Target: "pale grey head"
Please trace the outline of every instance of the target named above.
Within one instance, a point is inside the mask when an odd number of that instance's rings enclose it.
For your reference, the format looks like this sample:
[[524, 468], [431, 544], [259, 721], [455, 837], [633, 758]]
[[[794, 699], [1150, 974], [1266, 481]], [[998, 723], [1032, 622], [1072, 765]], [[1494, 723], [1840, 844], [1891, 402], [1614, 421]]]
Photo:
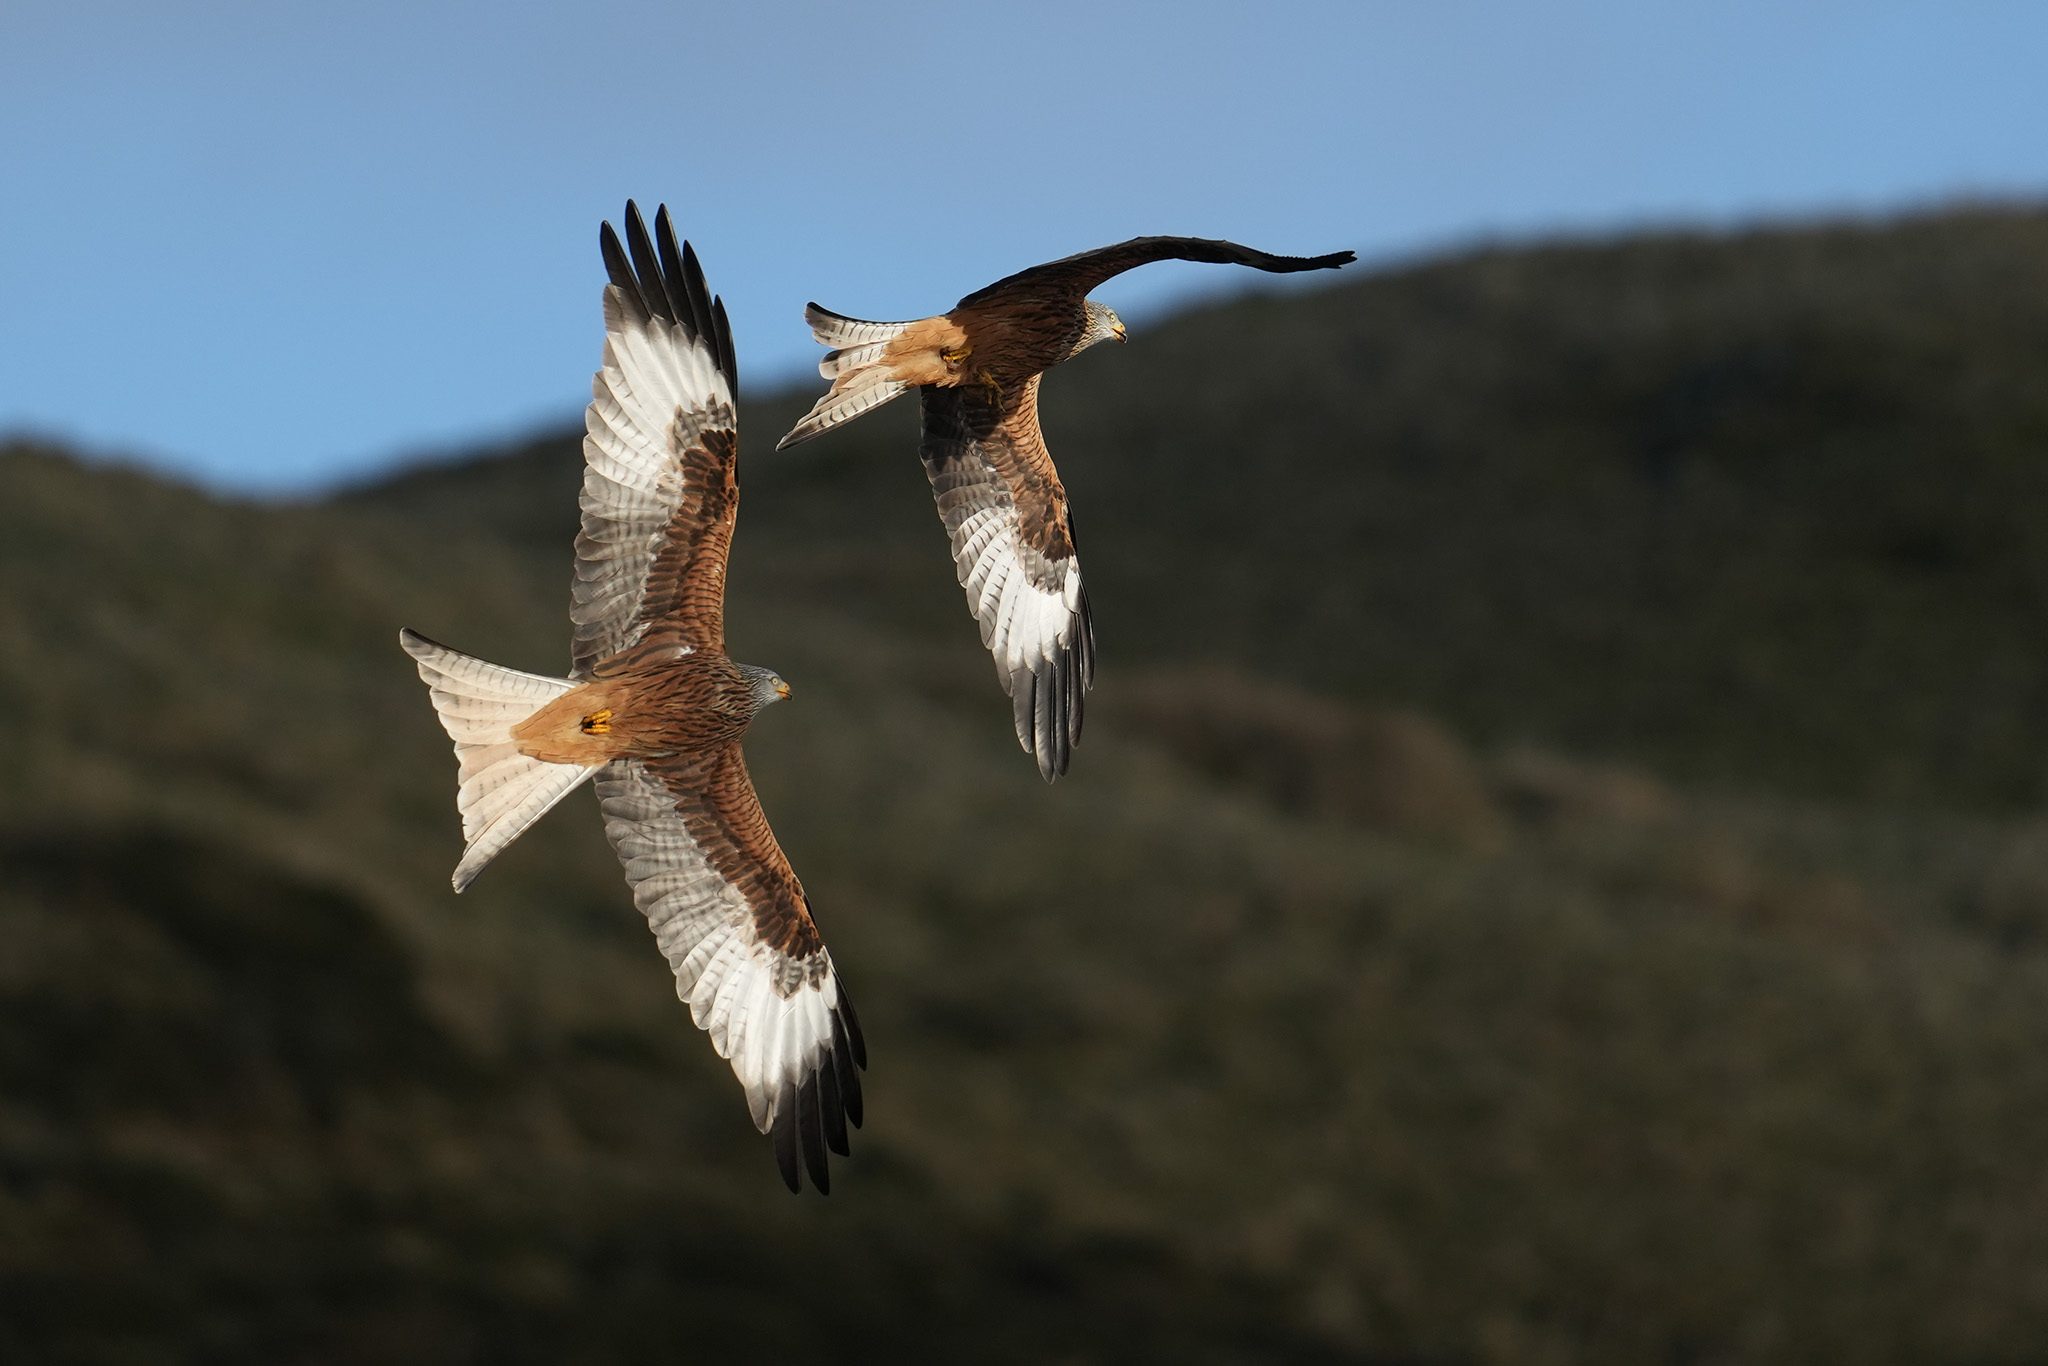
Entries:
[[788, 699], [792, 692], [790, 685], [773, 670], [763, 667], [737, 663], [736, 667], [748, 686], [750, 700], [756, 712], [776, 702]]
[[1125, 325], [1113, 309], [1097, 301], [1090, 299], [1085, 301], [1086, 321], [1083, 333], [1076, 343], [1071, 354], [1076, 354], [1099, 342], [1113, 339], [1120, 342], [1127, 340]]

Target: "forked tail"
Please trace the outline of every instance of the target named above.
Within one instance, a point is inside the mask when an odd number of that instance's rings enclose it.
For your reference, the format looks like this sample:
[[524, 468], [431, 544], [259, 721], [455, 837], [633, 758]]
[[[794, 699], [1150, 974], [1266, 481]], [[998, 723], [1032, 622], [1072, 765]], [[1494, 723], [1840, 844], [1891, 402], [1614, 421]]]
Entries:
[[817, 340], [832, 348], [819, 363], [820, 374], [834, 384], [797, 425], [777, 443], [777, 450], [805, 441], [890, 401], [914, 385], [894, 376], [887, 352], [913, 322], [876, 322], [847, 318], [810, 302], [804, 312]]
[[458, 804], [467, 845], [451, 879], [458, 893], [468, 886], [488, 862], [570, 792], [596, 773], [597, 767], [543, 762], [520, 752], [512, 729], [547, 703], [578, 685], [570, 681], [513, 670], [461, 653], [405, 628], [400, 634], [401, 646], [415, 659], [443, 727], [453, 741], [459, 765]]

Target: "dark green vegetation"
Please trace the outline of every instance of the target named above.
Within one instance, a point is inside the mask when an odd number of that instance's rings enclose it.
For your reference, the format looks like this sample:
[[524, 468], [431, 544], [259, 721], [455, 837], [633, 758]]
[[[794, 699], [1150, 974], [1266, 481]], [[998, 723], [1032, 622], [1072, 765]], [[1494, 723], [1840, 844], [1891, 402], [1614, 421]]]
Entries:
[[1023, 755], [949, 573], [903, 408], [779, 459], [767, 452], [802, 400], [753, 406], [731, 601], [733, 654], [779, 668], [799, 690], [748, 742], [759, 785], [861, 1005], [872, 1051], [867, 1127], [828, 1201], [784, 1195], [727, 1071], [689, 1027], [584, 798], [572, 799], [458, 900], [452, 762], [394, 632], [402, 622], [511, 665], [561, 668], [578, 457], [573, 434], [306, 506], [241, 505], [20, 447], [0, 462], [0, 1361], [868, 1359], [1505, 1362], [2038, 1359], [2048, 1317], [2048, 215], [1983, 211], [1900, 224], [1491, 252], [1179, 317], [1053, 378], [1047, 422], [1079, 511], [1104, 663], [1072, 779], [1047, 790]]

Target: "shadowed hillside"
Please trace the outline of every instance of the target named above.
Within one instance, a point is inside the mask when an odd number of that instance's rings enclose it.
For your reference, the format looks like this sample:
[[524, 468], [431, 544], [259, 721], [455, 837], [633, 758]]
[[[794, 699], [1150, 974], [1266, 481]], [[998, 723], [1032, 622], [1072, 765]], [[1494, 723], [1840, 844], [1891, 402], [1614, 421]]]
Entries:
[[690, 1027], [585, 799], [572, 799], [457, 899], [453, 761], [394, 634], [401, 622], [513, 666], [561, 669], [579, 457], [573, 433], [293, 507], [226, 502], [48, 450], [0, 449], [0, 960], [0, 1359], [280, 1361], [916, 1357], [971, 1360], [1480, 1361], [2027, 1360], [2048, 1326], [2048, 828], [2040, 812], [2048, 723], [2036, 587], [2048, 583], [2048, 215], [1983, 212], [1899, 224], [1485, 252], [1284, 298], [1251, 297], [1158, 324], [1048, 383], [1047, 430], [1079, 509], [1103, 663], [1071, 778], [1048, 790], [1023, 755], [950, 573], [904, 404], [783, 457], [769, 449], [806, 397], [783, 394], [743, 413], [745, 503], [731, 581], [731, 647], [797, 684], [747, 741], [753, 770], [868, 1027], [868, 1121], [828, 1200], [787, 1198], [727, 1070]]

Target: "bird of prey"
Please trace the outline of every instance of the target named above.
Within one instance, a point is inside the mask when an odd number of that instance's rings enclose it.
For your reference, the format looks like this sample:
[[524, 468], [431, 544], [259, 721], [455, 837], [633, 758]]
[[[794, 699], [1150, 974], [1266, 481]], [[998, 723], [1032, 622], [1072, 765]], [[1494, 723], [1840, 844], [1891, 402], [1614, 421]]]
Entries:
[[1115, 311], [1086, 296], [1094, 287], [1135, 266], [1166, 260], [1235, 264], [1278, 273], [1334, 268], [1356, 259], [1349, 251], [1307, 258], [1278, 256], [1223, 241], [1157, 235], [1135, 239], [1017, 272], [968, 295], [944, 315], [900, 322], [874, 322], [844, 317], [811, 302], [805, 314], [817, 340], [832, 348], [819, 365], [832, 387], [778, 444], [778, 450], [810, 439], [916, 388], [922, 397], [921, 452], [969, 607], [1012, 702], [1016, 736], [1048, 782], [1064, 774], [1081, 731], [1083, 701], [1094, 674], [1095, 646], [1089, 601], [1078, 562], [1073, 512], [1041, 434], [1037, 408], [1041, 373], [1098, 342], [1127, 335]]
[[678, 244], [664, 206], [650, 237], [634, 204], [627, 203], [625, 248], [609, 223], [603, 225], [605, 347], [586, 416], [585, 467], [572, 589], [573, 665], [566, 679], [516, 671], [450, 649], [409, 630], [401, 633], [459, 758], [458, 804], [468, 845], [452, 877], [456, 891], [570, 791], [594, 779], [609, 839], [695, 1021], [741, 1081], [756, 1127], [770, 1135], [783, 1180], [796, 1192], [804, 1168], [820, 1192], [830, 1189], [826, 1151], [848, 1153], [847, 1124], [860, 1125], [865, 1048], [853, 1005], [836, 975], [800, 883], [769, 827], [743, 760], [740, 741], [757, 712], [791, 694], [774, 670], [736, 663], [725, 654], [724, 587], [737, 504], [734, 352], [723, 301], [709, 296], [695, 252]]

